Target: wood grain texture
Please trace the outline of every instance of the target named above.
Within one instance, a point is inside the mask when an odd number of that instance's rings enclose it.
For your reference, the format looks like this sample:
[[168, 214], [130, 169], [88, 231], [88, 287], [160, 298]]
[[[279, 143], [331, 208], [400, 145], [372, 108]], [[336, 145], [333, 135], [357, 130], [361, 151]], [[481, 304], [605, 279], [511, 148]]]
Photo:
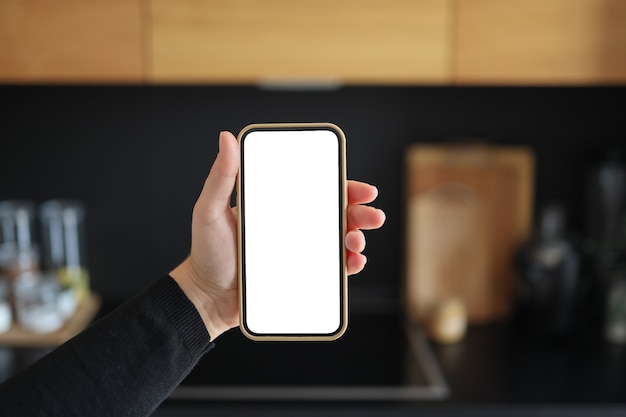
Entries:
[[0, 82], [126, 82], [142, 80], [141, 19], [140, 0], [60, 0], [56, 1], [40, 0], [0, 0]]
[[456, 14], [455, 81], [462, 84], [583, 84], [622, 83], [626, 81], [626, 2], [621, 0], [513, 0], [509, 1], [489, 0], [458, 0]]
[[446, 146], [415, 145], [407, 152], [407, 190], [405, 305], [409, 318], [424, 323], [428, 321], [432, 312], [443, 303], [452, 299], [460, 299], [465, 306], [471, 323], [481, 323], [505, 318], [511, 313], [513, 281], [512, 257], [517, 247], [530, 234], [533, 189], [533, 157], [530, 149], [518, 147]]
[[365, 83], [397, 84], [404, 83], [442, 83], [450, 80], [450, 55], [452, 0], [318, 0], [152, 0], [150, 12], [152, 51], [149, 79], [155, 82], [172, 82], [260, 83], [328, 80], [354, 84]]

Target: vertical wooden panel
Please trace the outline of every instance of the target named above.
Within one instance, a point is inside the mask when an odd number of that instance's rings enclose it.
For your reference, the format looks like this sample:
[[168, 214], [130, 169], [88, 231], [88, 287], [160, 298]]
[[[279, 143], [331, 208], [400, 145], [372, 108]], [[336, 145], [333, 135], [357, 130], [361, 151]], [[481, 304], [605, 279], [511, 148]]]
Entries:
[[151, 0], [152, 67], [149, 79], [158, 82], [181, 81], [201, 81], [235, 83], [253, 83], [281, 80], [334, 80], [350, 83], [438, 83], [450, 80], [451, 0], [317, 0]]
[[540, 84], [551, 83], [613, 83], [626, 81], [626, 2], [621, 0], [513, 0], [509, 1], [491, 0], [457, 0], [457, 22], [455, 79], [461, 83], [509, 83], [513, 84], [536, 83]]
[[140, 0], [0, 0], [0, 82], [18, 81], [52, 82], [113, 81], [138, 81], [142, 79], [141, 42], [141, 15]]

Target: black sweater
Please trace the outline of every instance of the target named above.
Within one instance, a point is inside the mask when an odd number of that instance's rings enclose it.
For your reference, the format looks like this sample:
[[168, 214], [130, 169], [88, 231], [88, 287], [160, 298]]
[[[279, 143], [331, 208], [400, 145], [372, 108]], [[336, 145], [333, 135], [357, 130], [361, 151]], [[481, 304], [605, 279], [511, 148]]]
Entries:
[[193, 368], [202, 356], [213, 347], [210, 337], [195, 307], [171, 277], [165, 276], [139, 295], [131, 299], [114, 311], [22, 372], [0, 385], [0, 416], [148, 416], [178, 385]]

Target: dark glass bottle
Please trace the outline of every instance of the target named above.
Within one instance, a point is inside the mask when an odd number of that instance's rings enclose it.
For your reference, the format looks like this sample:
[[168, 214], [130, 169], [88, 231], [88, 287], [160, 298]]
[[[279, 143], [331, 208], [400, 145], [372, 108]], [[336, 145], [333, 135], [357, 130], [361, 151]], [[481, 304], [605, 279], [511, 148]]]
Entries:
[[561, 337], [572, 334], [579, 319], [581, 296], [583, 257], [574, 240], [566, 235], [566, 215], [564, 209], [557, 205], [552, 204], [545, 207], [541, 213], [539, 227], [530, 240], [519, 249], [516, 258], [517, 281], [516, 286], [516, 318], [523, 328], [538, 335]]
[[592, 329], [600, 329], [606, 326], [609, 298], [618, 279], [624, 275], [624, 267], [626, 263], [626, 167], [620, 152], [612, 150], [588, 173], [587, 178], [586, 231], [592, 247], [593, 271], [588, 298], [589, 324]]

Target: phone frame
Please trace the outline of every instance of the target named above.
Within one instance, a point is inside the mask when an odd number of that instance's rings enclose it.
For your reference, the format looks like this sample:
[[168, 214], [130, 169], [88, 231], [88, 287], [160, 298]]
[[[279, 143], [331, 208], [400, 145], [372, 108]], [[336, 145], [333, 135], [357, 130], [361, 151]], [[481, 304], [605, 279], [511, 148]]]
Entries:
[[[343, 131], [335, 124], [324, 122], [322, 123], [278, 123], [252, 124], [244, 127], [238, 135], [238, 141], [240, 148], [240, 166], [237, 181], [238, 235], [238, 284], [240, 315], [240, 329], [247, 338], [257, 341], [331, 341], [340, 338], [346, 331], [348, 324], [348, 292], [345, 236], [347, 225], [347, 200], [346, 157], [346, 140]], [[287, 131], [316, 130], [330, 130], [337, 136], [339, 143], [339, 211], [341, 236], [339, 236], [341, 254], [340, 263], [340, 325], [338, 329], [329, 334], [261, 334], [251, 331], [246, 324], [246, 306], [245, 265], [244, 261], [245, 253], [244, 245], [245, 235], [244, 221], [245, 213], [245, 207], [242, 183], [245, 179], [243, 164], [244, 159], [243, 142], [247, 134], [256, 131]]]

